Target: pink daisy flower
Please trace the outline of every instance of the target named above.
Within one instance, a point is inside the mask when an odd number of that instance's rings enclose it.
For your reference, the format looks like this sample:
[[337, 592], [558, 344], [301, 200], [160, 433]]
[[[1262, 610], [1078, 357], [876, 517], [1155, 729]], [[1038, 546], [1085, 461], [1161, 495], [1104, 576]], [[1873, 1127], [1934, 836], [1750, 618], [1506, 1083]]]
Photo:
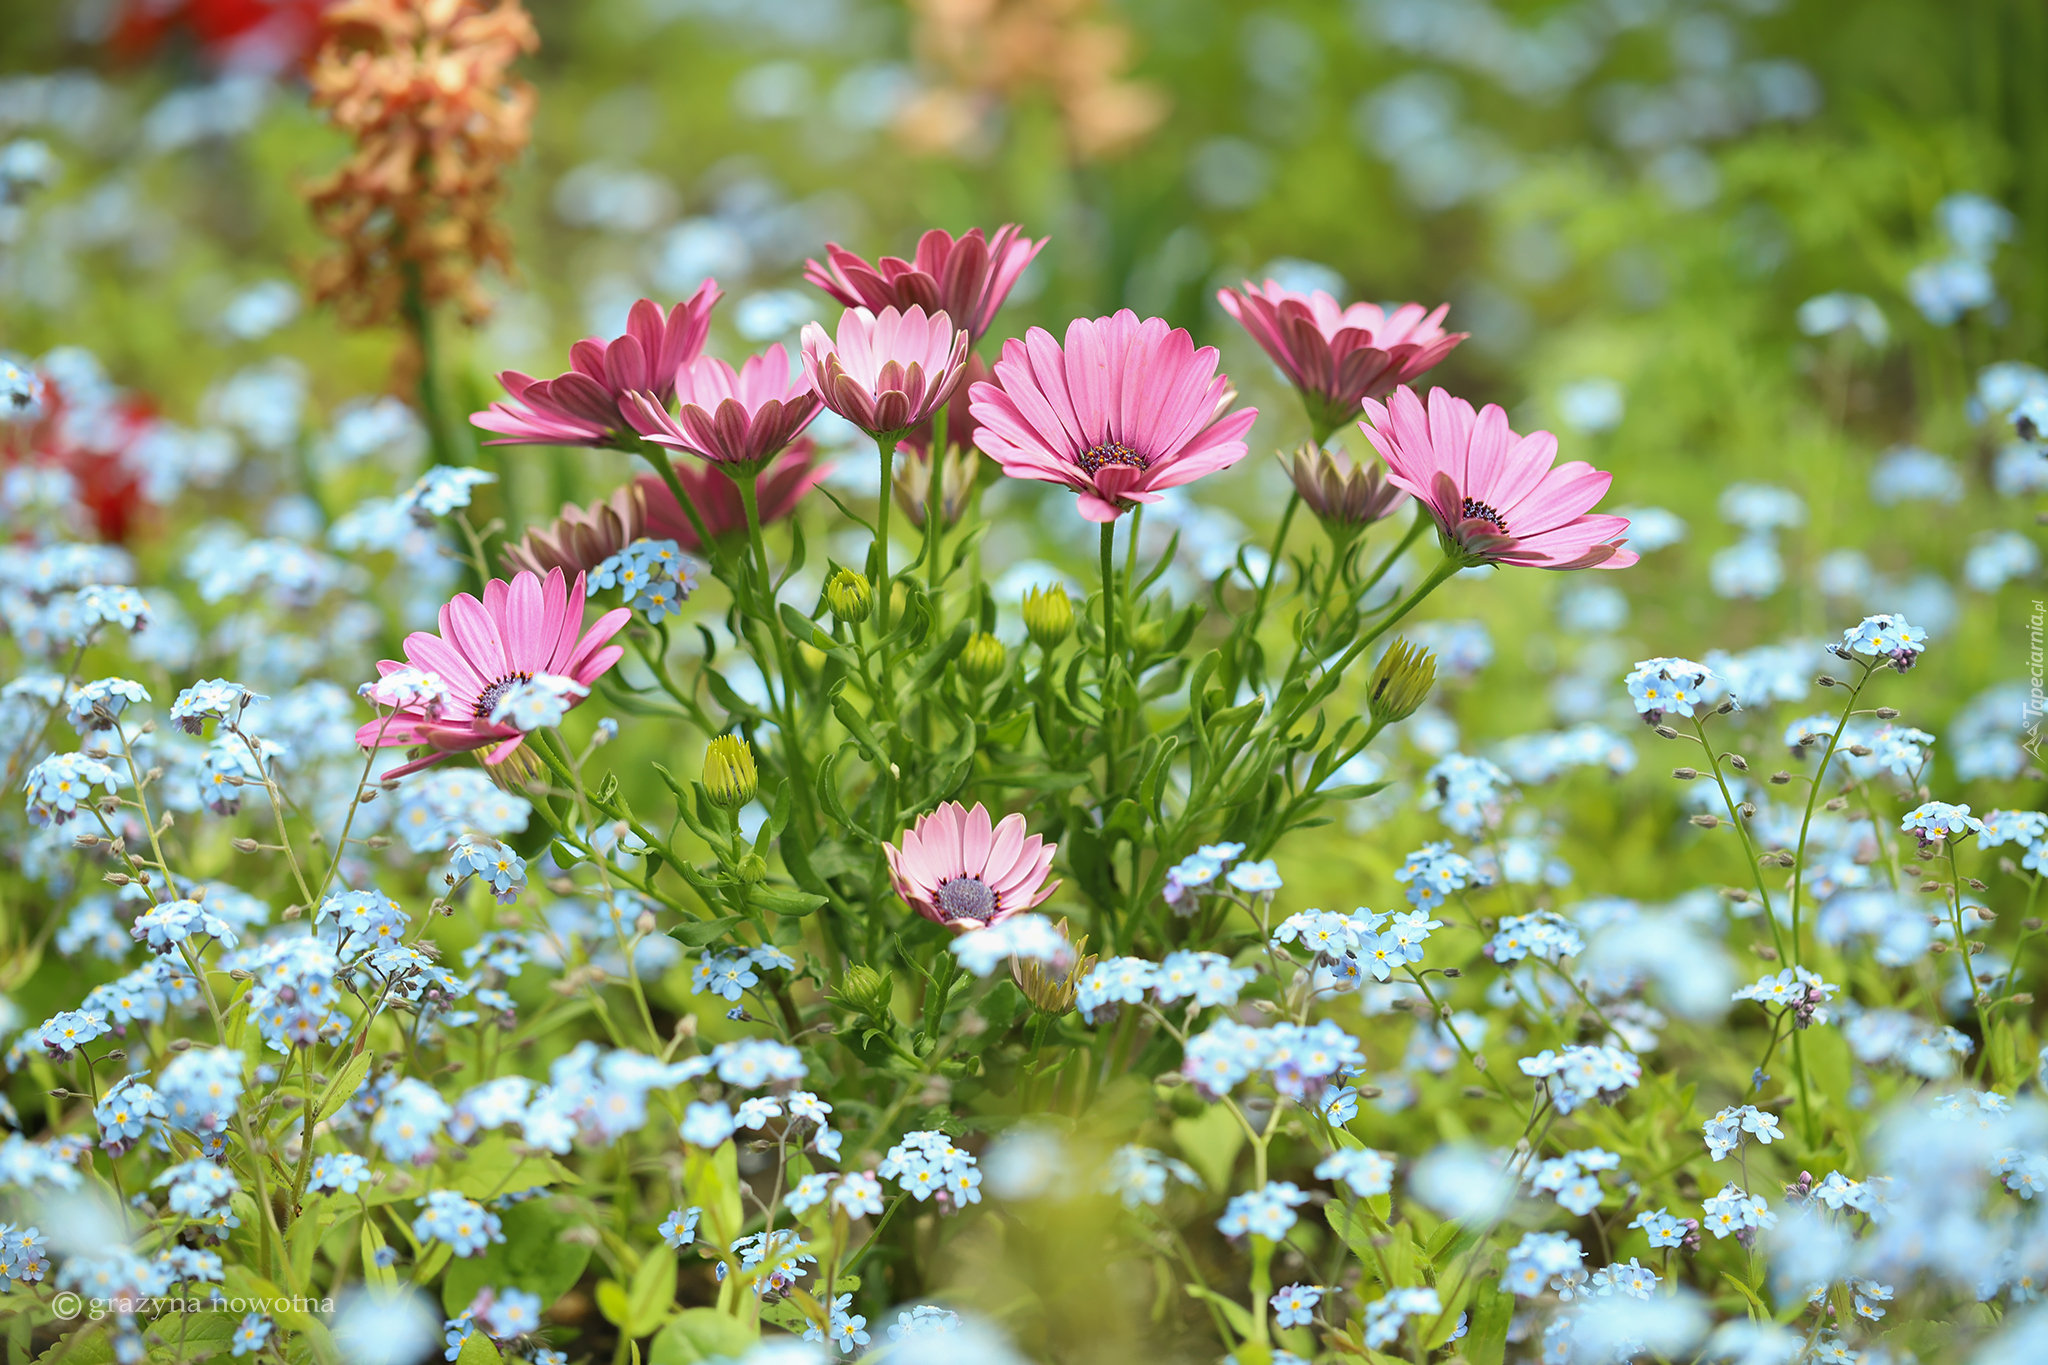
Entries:
[[691, 299], [665, 312], [651, 300], [640, 299], [630, 312], [626, 334], [608, 343], [589, 337], [571, 347], [572, 370], [551, 380], [537, 380], [516, 371], [501, 372], [499, 379], [512, 401], [498, 402], [470, 417], [473, 425], [502, 437], [486, 444], [544, 444], [603, 446], [616, 443], [627, 427], [620, 406], [630, 392], [648, 392], [663, 407], [675, 393], [678, 370], [700, 354], [708, 331], [710, 312], [721, 295], [715, 281], [707, 280]]
[[981, 425], [975, 440], [1010, 476], [1064, 484], [1080, 495], [1080, 510], [1087, 519], [1106, 524], [1138, 504], [1160, 501], [1160, 492], [1229, 466], [1247, 454], [1246, 436], [1257, 409], [1228, 410], [1235, 397], [1227, 377], [1217, 372], [1218, 350], [1194, 347], [1189, 334], [1156, 317], [1142, 322], [1128, 309], [1108, 318], [1074, 320], [1068, 327], [1064, 347], [1042, 328], [1032, 328], [1025, 339], [1007, 341], [994, 368], [996, 383], [976, 383], [971, 392], [971, 413]]
[[428, 767], [453, 753], [491, 747], [484, 762], [495, 767], [520, 749], [525, 733], [489, 719], [499, 700], [512, 688], [543, 674], [571, 680], [585, 691], [623, 655], [622, 647], [606, 644], [631, 615], [624, 607], [605, 613], [586, 631], [582, 630], [586, 577], [579, 572], [571, 584], [557, 568], [543, 580], [526, 572], [487, 584], [482, 602], [467, 593], [458, 595], [440, 610], [441, 633], [414, 632], [404, 640], [405, 663], [385, 660], [377, 665], [382, 678], [409, 668], [432, 675], [440, 685], [431, 697], [417, 696], [391, 714], [360, 727], [355, 738], [364, 748], [430, 745], [436, 752], [384, 773], [386, 780]]
[[1020, 238], [1017, 224], [1005, 224], [989, 240], [978, 227], [958, 238], [935, 228], [921, 237], [913, 261], [885, 256], [873, 264], [833, 243], [826, 244], [827, 264], [807, 260], [806, 279], [844, 305], [873, 309], [922, 307], [927, 313], [944, 312], [968, 333], [971, 347], [986, 333], [1018, 277], [1047, 243]]
[[779, 343], [746, 360], [738, 372], [723, 360], [703, 355], [683, 365], [674, 378], [673, 390], [680, 401], [679, 413], [671, 417], [664, 400], [646, 391], [628, 394], [622, 406], [624, 416], [641, 435], [658, 445], [692, 452], [725, 467], [757, 469], [784, 449], [820, 412], [821, 403], [804, 378], [793, 376], [785, 349]]
[[1424, 502], [1437, 522], [1446, 554], [1473, 563], [1496, 563], [1561, 570], [1628, 567], [1639, 558], [1621, 542], [1629, 523], [1625, 517], [1590, 513], [1611, 485], [1612, 475], [1580, 460], [1556, 466], [1557, 440], [1545, 430], [1518, 437], [1499, 406], [1490, 404], [1476, 414], [1470, 404], [1437, 387], [1430, 392], [1427, 410], [1411, 388], [1396, 388], [1387, 405], [1365, 399], [1366, 420], [1359, 426], [1387, 463], [1391, 482]]
[[872, 436], [901, 433], [926, 420], [950, 398], [960, 379], [970, 338], [942, 311], [927, 315], [922, 307], [914, 305], [904, 312], [889, 307], [876, 314], [861, 306], [844, 311], [834, 339], [817, 321], [807, 323], [800, 333], [804, 366], [812, 387], [823, 404]]
[[1216, 295], [1224, 308], [1249, 332], [1302, 394], [1318, 431], [1326, 433], [1357, 416], [1363, 398], [1378, 398], [1434, 367], [1468, 335], [1446, 333], [1441, 324], [1449, 305], [1427, 311], [1418, 303], [1403, 304], [1391, 313], [1364, 301], [1343, 307], [1327, 292], [1296, 293], [1269, 279], [1262, 287], [1245, 282], [1242, 293], [1225, 287]]
[[898, 895], [922, 916], [958, 932], [982, 929], [1043, 903], [1060, 884], [1045, 880], [1058, 846], [1045, 844], [1040, 835], [1026, 835], [1023, 815], [1011, 814], [992, 826], [990, 814], [980, 802], [970, 810], [950, 801], [918, 820], [901, 837], [900, 846], [884, 845], [892, 883]]

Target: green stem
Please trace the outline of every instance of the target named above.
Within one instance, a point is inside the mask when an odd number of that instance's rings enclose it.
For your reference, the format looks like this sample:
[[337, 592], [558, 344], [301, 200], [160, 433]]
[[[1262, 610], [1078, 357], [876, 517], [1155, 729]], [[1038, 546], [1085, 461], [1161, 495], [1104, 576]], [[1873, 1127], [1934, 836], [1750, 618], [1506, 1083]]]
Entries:
[[1102, 585], [1103, 639], [1103, 658], [1100, 689], [1101, 725], [1106, 765], [1104, 794], [1106, 803], [1114, 797], [1117, 785], [1114, 727], [1112, 720], [1112, 663], [1114, 656], [1116, 595], [1114, 573], [1114, 520], [1102, 523], [1099, 540], [1100, 570]]
[[[893, 458], [898, 433], [889, 433], [876, 436], [879, 465], [877, 523], [871, 565], [876, 595], [877, 639], [885, 639], [888, 632], [893, 584], [889, 572], [889, 530], [893, 490]], [[885, 646], [884, 671], [886, 677], [887, 654]]]
[[1402, 620], [1431, 593], [1444, 582], [1467, 566], [1459, 560], [1446, 557], [1418, 587], [1391, 610], [1387, 617], [1353, 643], [1330, 669], [1331, 673], [1341, 673], [1381, 636]]
[[700, 549], [717, 573], [725, 569], [722, 550], [710, 535], [706, 525], [675, 471], [669, 451], [664, 447], [643, 439], [639, 444], [639, 451], [662, 479], [678, 503], [698, 540]]

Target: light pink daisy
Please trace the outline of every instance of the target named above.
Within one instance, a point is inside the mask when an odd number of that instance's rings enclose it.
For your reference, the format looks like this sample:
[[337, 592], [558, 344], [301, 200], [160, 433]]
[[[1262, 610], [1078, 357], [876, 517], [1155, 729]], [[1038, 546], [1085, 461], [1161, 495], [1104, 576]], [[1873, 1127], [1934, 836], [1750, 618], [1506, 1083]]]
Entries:
[[970, 338], [942, 311], [927, 315], [920, 305], [901, 312], [892, 307], [875, 314], [864, 308], [848, 308], [839, 321], [836, 340], [816, 321], [805, 324], [801, 336], [804, 367], [812, 388], [825, 405], [871, 435], [900, 434], [924, 421], [950, 398], [960, 379]]
[[1245, 282], [1242, 293], [1225, 287], [1216, 295], [1224, 308], [1249, 332], [1301, 392], [1318, 430], [1328, 432], [1358, 415], [1363, 398], [1380, 398], [1435, 366], [1468, 335], [1446, 333], [1441, 324], [1449, 305], [1430, 311], [1415, 302], [1401, 305], [1390, 314], [1374, 304], [1361, 302], [1342, 307], [1328, 292], [1294, 292], [1269, 279], [1262, 287]]
[[1040, 835], [1026, 835], [1024, 816], [1012, 813], [992, 826], [990, 814], [980, 802], [970, 810], [950, 801], [918, 820], [901, 837], [901, 846], [884, 845], [892, 883], [898, 895], [922, 916], [958, 932], [981, 929], [1043, 903], [1060, 884], [1045, 880], [1058, 845], [1044, 843]]
[[656, 403], [665, 406], [676, 390], [678, 370], [700, 354], [708, 331], [710, 312], [721, 295], [715, 281], [707, 280], [692, 298], [665, 312], [651, 300], [640, 299], [630, 311], [626, 333], [608, 343], [589, 337], [571, 346], [571, 370], [551, 380], [537, 380], [516, 371], [502, 372], [498, 378], [513, 402], [497, 402], [470, 417], [473, 425], [502, 437], [486, 444], [544, 444], [602, 446], [615, 444], [627, 428], [620, 406], [628, 394], [638, 391], [652, 394]]
[[778, 343], [762, 354], [748, 358], [737, 373], [723, 360], [703, 355], [685, 364], [675, 376], [674, 390], [680, 401], [679, 412], [671, 417], [663, 400], [645, 391], [629, 394], [622, 408], [626, 418], [640, 434], [658, 445], [691, 452], [724, 466], [740, 469], [758, 468], [781, 452], [816, 416], [822, 404], [803, 376], [793, 376], [785, 349]]
[[404, 640], [405, 663], [385, 660], [377, 666], [382, 677], [409, 667], [435, 676], [445, 691], [431, 702], [400, 706], [395, 713], [359, 727], [356, 739], [365, 748], [429, 745], [437, 752], [385, 772], [386, 779], [426, 768], [451, 754], [491, 746], [484, 762], [495, 767], [517, 752], [526, 736], [517, 728], [490, 720], [505, 692], [540, 675], [569, 679], [586, 690], [623, 655], [622, 647], [606, 644], [631, 616], [627, 608], [612, 609], [583, 632], [585, 576], [579, 572], [571, 583], [555, 568], [543, 580], [526, 572], [487, 584], [482, 602], [467, 593], [458, 595], [440, 610], [441, 633], [414, 632]]
[[1195, 348], [1188, 333], [1157, 318], [1141, 321], [1125, 309], [1108, 318], [1073, 320], [1063, 346], [1046, 330], [1033, 327], [1024, 339], [1007, 341], [994, 368], [996, 383], [977, 383], [971, 391], [971, 411], [980, 425], [976, 443], [1011, 476], [1064, 484], [1080, 495], [1080, 510], [1087, 519], [1105, 524], [1139, 504], [1159, 501], [1162, 491], [1234, 464], [1248, 451], [1244, 438], [1256, 416], [1256, 409], [1228, 410], [1235, 396], [1227, 377], [1218, 373], [1216, 348]]
[[884, 256], [873, 264], [833, 243], [826, 244], [827, 263], [809, 260], [804, 278], [844, 305], [871, 309], [923, 307], [928, 313], [943, 311], [968, 333], [972, 346], [986, 333], [1018, 277], [1043, 248], [1047, 239], [1022, 239], [1017, 224], [1005, 224], [989, 239], [978, 227], [956, 239], [940, 229], [929, 230], [920, 240], [913, 261]]
[[1395, 389], [1387, 406], [1367, 399], [1362, 430], [1387, 463], [1391, 482], [1423, 501], [1437, 522], [1446, 554], [1475, 563], [1496, 563], [1561, 570], [1628, 567], [1639, 557], [1621, 543], [1629, 523], [1624, 517], [1590, 513], [1609, 488], [1613, 476], [1579, 460], [1556, 467], [1557, 441], [1547, 430], [1520, 437], [1509, 428], [1503, 408], [1490, 404], [1476, 414], [1470, 404], [1440, 388], [1430, 391], [1427, 410], [1411, 388]]

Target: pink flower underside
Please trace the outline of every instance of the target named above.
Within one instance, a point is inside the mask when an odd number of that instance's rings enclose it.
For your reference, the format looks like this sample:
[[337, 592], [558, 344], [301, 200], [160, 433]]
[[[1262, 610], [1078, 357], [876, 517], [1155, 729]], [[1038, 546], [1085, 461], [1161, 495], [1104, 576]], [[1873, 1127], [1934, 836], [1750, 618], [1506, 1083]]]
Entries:
[[1014, 813], [993, 826], [987, 809], [978, 803], [970, 812], [957, 803], [945, 803], [904, 833], [900, 848], [885, 845], [885, 853], [899, 890], [930, 917], [936, 917], [935, 898], [942, 882], [964, 876], [979, 877], [1005, 904], [992, 922], [1040, 904], [1057, 888], [1057, 882], [1042, 886], [1057, 846], [1045, 845], [1041, 835], [1026, 835], [1024, 817]]
[[606, 644], [631, 615], [624, 607], [602, 615], [587, 632], [581, 631], [585, 576], [579, 573], [571, 586], [557, 568], [543, 581], [529, 572], [487, 584], [483, 600], [461, 593], [440, 610], [441, 635], [417, 631], [405, 639], [406, 661], [380, 661], [379, 673], [386, 676], [409, 664], [438, 675], [450, 690], [438, 717], [406, 709], [360, 726], [356, 742], [365, 747], [407, 747], [425, 743], [442, 752], [393, 770], [388, 776], [417, 770], [450, 753], [496, 744], [485, 762], [502, 763], [523, 743], [523, 733], [476, 716], [477, 702], [492, 685], [512, 675], [546, 673], [568, 677], [588, 687], [622, 656], [623, 648]]
[[1426, 311], [1419, 303], [1403, 304], [1390, 314], [1369, 302], [1340, 306], [1328, 293], [1297, 294], [1268, 281], [1263, 288], [1246, 285], [1243, 296], [1229, 289], [1219, 290], [1218, 300], [1298, 386], [1328, 395], [1356, 398], [1388, 389], [1430, 370], [1467, 337], [1465, 333], [1446, 333], [1441, 325], [1449, 305]]
[[883, 256], [873, 264], [831, 242], [827, 246], [827, 263], [807, 262], [805, 279], [848, 307], [882, 308], [920, 306], [928, 313], [944, 310], [976, 341], [985, 333], [1021, 273], [1044, 247], [1047, 239], [1020, 239], [1016, 224], [1002, 226], [991, 240], [977, 228], [957, 239], [936, 228], [923, 235], [911, 261]]
[[[1232, 464], [1247, 452], [1243, 438], [1257, 415], [1254, 408], [1217, 416], [1217, 409], [1228, 390], [1228, 379], [1217, 373], [1215, 348], [1195, 349], [1188, 334], [1156, 318], [1141, 322], [1127, 309], [1108, 319], [1077, 319], [1069, 326], [1064, 347], [1043, 329], [1033, 328], [1023, 341], [1009, 340], [995, 369], [998, 384], [976, 384], [970, 409], [982, 426], [976, 441], [1013, 476], [1065, 484], [1081, 495], [1082, 515], [1099, 522], [1111, 521], [1132, 503], [1158, 501], [1161, 489], [1178, 486]], [[1082, 455], [1107, 443], [1120, 443], [1146, 459], [1145, 469], [1107, 463], [1091, 475], [1081, 464]]]
[[[1367, 400], [1361, 429], [1387, 462], [1391, 482], [1430, 505], [1438, 522], [1462, 539], [1482, 538], [1487, 558], [1544, 568], [1626, 567], [1638, 561], [1634, 551], [1604, 549], [1627, 531], [1627, 518], [1590, 512], [1608, 490], [1613, 476], [1579, 460], [1556, 466], [1557, 438], [1544, 430], [1520, 437], [1509, 428], [1504, 410], [1495, 404], [1478, 411], [1441, 388], [1431, 390], [1427, 410], [1409, 387], [1397, 388], [1386, 405]], [[1504, 535], [1494, 523], [1464, 516], [1465, 500], [1491, 507], [1508, 530]]]
[[633, 390], [650, 392], [664, 405], [673, 394], [679, 368], [697, 357], [707, 336], [710, 311], [722, 294], [713, 280], [706, 280], [693, 297], [665, 312], [650, 299], [639, 300], [630, 311], [626, 334], [609, 342], [587, 337], [571, 346], [571, 369], [553, 380], [538, 381], [519, 372], [507, 371], [498, 376], [513, 402], [496, 402], [470, 418], [473, 424], [504, 438], [487, 444], [595, 444], [621, 426], [620, 399]]
[[485, 443], [497, 445], [529, 443], [584, 444], [600, 442], [621, 425], [618, 402], [603, 386], [589, 376], [573, 370], [552, 380], [540, 381], [510, 370], [498, 377], [513, 401], [493, 402], [487, 410], [471, 415], [472, 425], [500, 434], [501, 439]]
[[816, 415], [823, 404], [804, 379], [792, 377], [784, 348], [778, 343], [763, 354], [749, 358], [738, 373], [722, 360], [701, 356], [677, 373], [678, 413], [672, 417], [647, 394], [631, 394], [621, 408], [628, 421], [642, 435], [659, 444], [688, 451], [721, 463], [752, 463], [767, 459], [789, 444]]

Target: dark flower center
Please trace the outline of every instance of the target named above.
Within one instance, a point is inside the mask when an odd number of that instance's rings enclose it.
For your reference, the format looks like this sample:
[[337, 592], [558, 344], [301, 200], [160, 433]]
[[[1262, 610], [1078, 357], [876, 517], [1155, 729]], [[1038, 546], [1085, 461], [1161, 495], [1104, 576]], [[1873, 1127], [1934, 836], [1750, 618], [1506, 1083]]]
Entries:
[[996, 893], [977, 877], [963, 876], [942, 881], [937, 892], [937, 902], [943, 922], [950, 923], [962, 919], [973, 919], [985, 922], [993, 916], [998, 904]]
[[1468, 497], [1463, 500], [1463, 517], [1468, 520], [1483, 520], [1493, 523], [1503, 535], [1508, 534], [1508, 529], [1501, 514], [1489, 504]]
[[1146, 458], [1122, 442], [1110, 441], [1092, 447], [1081, 454], [1078, 461], [1083, 470], [1093, 476], [1105, 466], [1114, 465], [1144, 470], [1149, 467]]
[[515, 671], [491, 683], [478, 697], [473, 709], [473, 717], [478, 720], [487, 720], [505, 694], [520, 684], [531, 681], [531, 673]]

